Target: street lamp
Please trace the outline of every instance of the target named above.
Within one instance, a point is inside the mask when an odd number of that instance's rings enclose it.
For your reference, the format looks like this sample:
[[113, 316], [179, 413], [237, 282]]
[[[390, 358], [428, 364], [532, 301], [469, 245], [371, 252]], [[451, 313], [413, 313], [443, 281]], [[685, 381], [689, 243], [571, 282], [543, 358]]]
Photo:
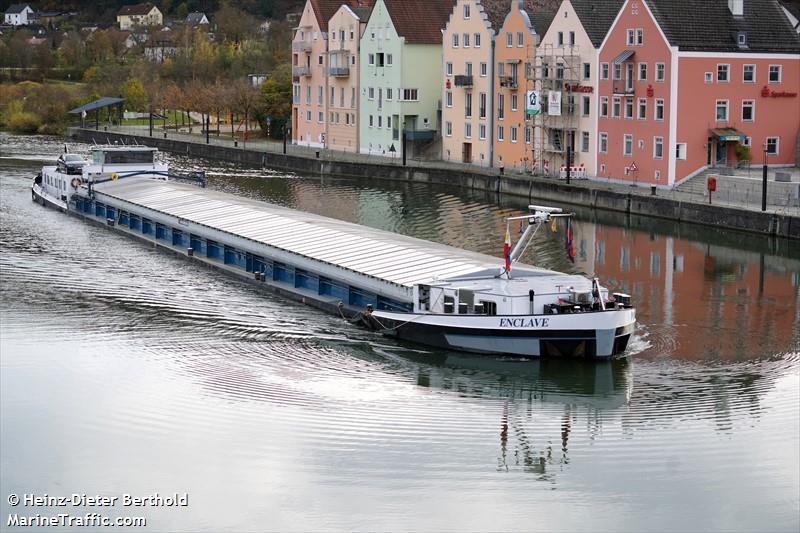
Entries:
[[767, 207], [767, 174], [768, 168], [767, 166], [768, 148], [767, 142], [765, 140], [764, 147], [764, 157], [762, 175], [762, 211], [766, 211]]

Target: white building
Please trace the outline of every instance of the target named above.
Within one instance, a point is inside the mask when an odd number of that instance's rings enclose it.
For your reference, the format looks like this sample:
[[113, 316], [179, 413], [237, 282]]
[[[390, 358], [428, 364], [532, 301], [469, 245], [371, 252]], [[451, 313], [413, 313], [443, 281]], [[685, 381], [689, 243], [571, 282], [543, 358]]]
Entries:
[[16, 26], [27, 25], [33, 23], [35, 19], [35, 11], [27, 4], [12, 4], [5, 13], [4, 20], [5, 24]]

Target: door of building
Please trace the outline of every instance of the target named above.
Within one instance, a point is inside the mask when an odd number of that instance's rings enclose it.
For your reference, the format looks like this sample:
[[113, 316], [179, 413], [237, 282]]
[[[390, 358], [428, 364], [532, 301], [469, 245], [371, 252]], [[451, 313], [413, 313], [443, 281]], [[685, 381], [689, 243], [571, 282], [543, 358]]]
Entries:
[[465, 163], [472, 163], [472, 147], [471, 143], [464, 142], [462, 150], [462, 161]]

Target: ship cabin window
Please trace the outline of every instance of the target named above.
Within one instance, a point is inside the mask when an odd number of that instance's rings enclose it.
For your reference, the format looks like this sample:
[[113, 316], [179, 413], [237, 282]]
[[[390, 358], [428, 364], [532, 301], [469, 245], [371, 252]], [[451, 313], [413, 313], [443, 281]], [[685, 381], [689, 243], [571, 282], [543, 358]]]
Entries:
[[444, 304], [444, 313], [449, 314], [453, 314], [455, 306], [455, 300], [454, 296], [445, 295], [443, 299]]
[[112, 151], [98, 151], [93, 151], [93, 162], [96, 164], [152, 164], [154, 160], [154, 152], [150, 150]]
[[485, 300], [480, 300], [480, 305], [482, 305], [485, 314], [488, 315], [493, 316], [497, 314], [497, 303], [493, 301]]

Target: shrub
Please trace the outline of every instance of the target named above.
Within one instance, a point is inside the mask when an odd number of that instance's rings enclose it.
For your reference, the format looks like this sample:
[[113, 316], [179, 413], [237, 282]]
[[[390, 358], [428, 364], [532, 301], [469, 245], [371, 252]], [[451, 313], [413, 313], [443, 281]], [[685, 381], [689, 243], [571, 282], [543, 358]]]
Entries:
[[37, 115], [29, 112], [19, 111], [10, 115], [7, 124], [10, 130], [20, 133], [36, 133], [41, 125], [41, 121]]
[[735, 147], [735, 153], [737, 160], [742, 161], [751, 161], [751, 152], [750, 147], [740, 144]]

